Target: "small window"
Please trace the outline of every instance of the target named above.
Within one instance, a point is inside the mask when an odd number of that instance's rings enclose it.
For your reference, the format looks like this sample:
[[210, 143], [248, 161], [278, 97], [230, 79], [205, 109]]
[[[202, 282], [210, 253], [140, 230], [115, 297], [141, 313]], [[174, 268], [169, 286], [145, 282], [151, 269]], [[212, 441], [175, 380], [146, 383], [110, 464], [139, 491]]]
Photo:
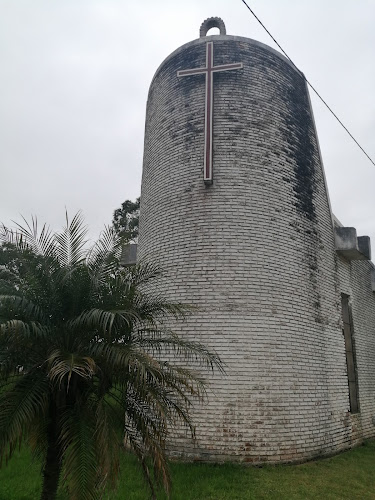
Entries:
[[343, 293], [341, 296], [342, 309], [343, 329], [345, 344], [346, 358], [347, 366], [347, 370], [349, 393], [350, 411], [353, 413], [358, 413], [359, 411], [358, 390], [357, 375], [355, 355], [355, 348], [353, 336], [353, 326], [351, 310], [349, 300], [349, 296]]

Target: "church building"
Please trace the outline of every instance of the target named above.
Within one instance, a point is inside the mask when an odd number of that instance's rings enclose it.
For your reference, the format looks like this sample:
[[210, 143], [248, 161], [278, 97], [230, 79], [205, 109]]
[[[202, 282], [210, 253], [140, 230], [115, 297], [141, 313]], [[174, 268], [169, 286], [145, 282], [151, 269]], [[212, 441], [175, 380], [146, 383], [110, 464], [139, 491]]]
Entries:
[[[170, 446], [172, 456], [193, 460], [260, 463], [295, 462], [338, 452], [375, 436], [375, 268], [371, 261], [369, 237], [357, 235], [355, 228], [343, 226], [332, 214], [320, 150], [306, 81], [302, 73], [282, 54], [264, 44], [248, 38], [227, 35], [221, 18], [210, 18], [202, 23], [200, 37], [177, 49], [162, 62], [151, 82], [147, 105], [138, 251], [137, 259], [154, 261], [163, 269], [156, 288], [168, 300], [196, 306], [186, 320], [171, 324], [171, 328], [182, 337], [201, 342], [218, 353], [225, 365], [226, 374], [209, 374], [207, 401], [192, 408], [192, 416], [197, 429], [195, 442], [184, 429], [177, 432]], [[212, 27], [218, 27], [221, 34], [208, 36]]]

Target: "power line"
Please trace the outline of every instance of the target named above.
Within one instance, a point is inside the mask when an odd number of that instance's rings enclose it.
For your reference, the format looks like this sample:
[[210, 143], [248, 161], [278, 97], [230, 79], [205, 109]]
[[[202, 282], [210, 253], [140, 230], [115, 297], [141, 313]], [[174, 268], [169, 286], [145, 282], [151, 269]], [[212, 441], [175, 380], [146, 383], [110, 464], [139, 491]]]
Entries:
[[375, 167], [375, 163], [374, 161], [359, 143], [331, 108], [314, 87], [300, 71], [292, 60], [277, 41], [250, 7], [245, 0], [241, 0], [247, 8], [263, 28], [271, 38], [277, 46], [285, 56], [298, 71], [301, 76], [306, 82], [313, 91], [326, 107], [336, 119], [351, 138]]

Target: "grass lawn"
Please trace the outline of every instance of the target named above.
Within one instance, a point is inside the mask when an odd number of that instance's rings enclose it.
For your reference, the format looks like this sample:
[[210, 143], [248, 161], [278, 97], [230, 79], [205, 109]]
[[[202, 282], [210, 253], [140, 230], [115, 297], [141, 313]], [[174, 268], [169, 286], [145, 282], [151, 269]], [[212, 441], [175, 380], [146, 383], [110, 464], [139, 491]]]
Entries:
[[[282, 499], [289, 500], [296, 499], [343, 500], [348, 499], [375, 500], [375, 441], [370, 441], [365, 445], [334, 457], [307, 463], [302, 465], [268, 466], [256, 468], [230, 464], [222, 465], [190, 464], [173, 463], [171, 467], [173, 486], [171, 500], [213, 500]], [[38, 500], [41, 490], [40, 465], [32, 461], [27, 449], [15, 455], [8, 465], [0, 470], [0, 500]], [[106, 495], [106, 500], [146, 500], [150, 497], [136, 462], [132, 457], [124, 455], [122, 462], [122, 473], [118, 491]], [[67, 494], [61, 489], [57, 500], [67, 500]], [[161, 492], [157, 499], [166, 499], [165, 495]]]

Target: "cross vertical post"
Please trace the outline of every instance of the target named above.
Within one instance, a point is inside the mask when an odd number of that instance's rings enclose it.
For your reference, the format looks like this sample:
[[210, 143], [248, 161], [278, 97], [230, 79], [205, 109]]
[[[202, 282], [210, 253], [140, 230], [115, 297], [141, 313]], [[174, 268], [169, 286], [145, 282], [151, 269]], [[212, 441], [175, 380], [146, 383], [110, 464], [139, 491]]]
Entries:
[[213, 126], [213, 73], [244, 68], [242, 63], [236, 63], [214, 66], [214, 59], [213, 42], [206, 42], [206, 66], [203, 68], [196, 68], [178, 71], [176, 76], [181, 77], [201, 74], [205, 74], [205, 121], [204, 160], [204, 183], [208, 185], [212, 184], [213, 180], [212, 138]]

